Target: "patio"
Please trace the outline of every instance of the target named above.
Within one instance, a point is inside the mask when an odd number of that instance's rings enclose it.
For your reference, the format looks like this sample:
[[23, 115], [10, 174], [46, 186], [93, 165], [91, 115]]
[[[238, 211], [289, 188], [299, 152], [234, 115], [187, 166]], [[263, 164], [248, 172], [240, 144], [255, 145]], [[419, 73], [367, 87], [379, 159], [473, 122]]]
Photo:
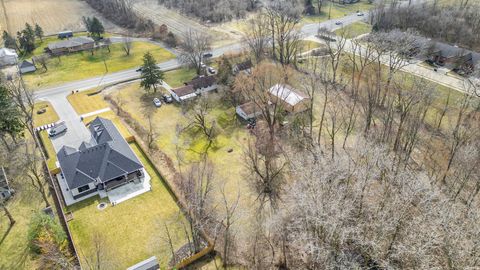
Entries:
[[141, 169], [144, 171], [142, 173], [143, 177], [139, 178], [138, 181], [134, 181], [111, 190], [106, 192], [107, 195], [112, 205], [115, 205], [122, 202], [149, 191], [151, 191], [151, 186], [150, 182], [151, 178], [149, 174], [147, 173], [145, 169]]

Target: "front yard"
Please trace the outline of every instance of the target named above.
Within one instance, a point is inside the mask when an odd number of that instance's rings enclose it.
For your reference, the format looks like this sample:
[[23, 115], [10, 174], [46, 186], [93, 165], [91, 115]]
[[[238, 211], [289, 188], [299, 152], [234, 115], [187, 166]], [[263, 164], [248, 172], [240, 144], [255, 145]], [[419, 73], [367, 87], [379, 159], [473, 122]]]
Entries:
[[341, 28], [336, 30], [334, 34], [340, 35], [344, 35], [346, 39], [351, 39], [356, 37], [360, 35], [370, 33], [372, 29], [372, 25], [362, 22], [356, 22], [351, 24], [350, 24]]
[[115, 72], [136, 67], [142, 65], [142, 58], [145, 52], [150, 51], [158, 62], [163, 62], [174, 58], [175, 56], [168, 51], [156, 45], [146, 42], [132, 42], [133, 46], [130, 55], [127, 57], [120, 43], [110, 45], [110, 52], [105, 48], [95, 50], [94, 54], [88, 51], [80, 52], [64, 56], [51, 58], [48, 63], [48, 71], [39, 66], [36, 72], [23, 75], [28, 87], [36, 89], [68, 82], [102, 75], [108, 73]]
[[36, 102], [34, 105], [34, 113], [33, 117], [34, 127], [38, 127], [56, 122], [60, 119], [59, 118], [55, 110], [51, 105], [50, 103], [45, 101], [40, 101], [42, 102]]
[[162, 269], [167, 267], [171, 253], [167, 240], [165, 226], [167, 226], [175, 249], [179, 248], [187, 242], [183, 226], [186, 222], [178, 207], [158, 172], [156, 171], [137, 145], [134, 143], [130, 145], [145, 167], [151, 178], [152, 191], [143, 194], [114, 206], [108, 205], [107, 209], [101, 210], [97, 209], [97, 205], [101, 202], [108, 202], [108, 200], [102, 200], [97, 196], [76, 204], [67, 209], [73, 213], [73, 220], [69, 224], [74, 242], [80, 254], [84, 255], [81, 259], [82, 266], [87, 269], [86, 258], [91, 259], [100, 238], [101, 239], [102, 263], [108, 262], [108, 269], [124, 269], [136, 263], [155, 255], [159, 259]]
[[[361, 1], [357, 3], [351, 4], [342, 4], [324, 1], [321, 14], [318, 14], [310, 16], [307, 15], [302, 17], [301, 23], [304, 24], [313, 23], [317, 23], [325, 21], [332, 19], [337, 19], [356, 12], [358, 11], [362, 11], [364, 12], [371, 9], [375, 7], [375, 4], [370, 4], [365, 1]], [[317, 9], [316, 1], [313, 1], [316, 9]], [[330, 17], [328, 16], [330, 12]]]

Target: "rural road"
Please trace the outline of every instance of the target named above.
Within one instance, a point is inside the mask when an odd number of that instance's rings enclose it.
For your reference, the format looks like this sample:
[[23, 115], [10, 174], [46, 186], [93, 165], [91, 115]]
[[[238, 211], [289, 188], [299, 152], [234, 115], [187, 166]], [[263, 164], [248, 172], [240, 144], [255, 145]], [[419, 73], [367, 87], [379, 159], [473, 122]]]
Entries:
[[[138, 79], [141, 74], [135, 70], [139, 68], [134, 68], [118, 72], [110, 73], [103, 76], [99, 76], [83, 80], [76, 81], [57, 86], [41, 89], [35, 91], [35, 98], [40, 99], [44, 99], [54, 95], [65, 94], [78, 90], [81, 91], [105, 85], [131, 80]], [[241, 44], [234, 44], [212, 50], [213, 57], [219, 57], [225, 53], [231, 51], [240, 51], [242, 48]], [[157, 65], [164, 71], [172, 70], [181, 67], [181, 63], [177, 59], [173, 59], [159, 64]]]

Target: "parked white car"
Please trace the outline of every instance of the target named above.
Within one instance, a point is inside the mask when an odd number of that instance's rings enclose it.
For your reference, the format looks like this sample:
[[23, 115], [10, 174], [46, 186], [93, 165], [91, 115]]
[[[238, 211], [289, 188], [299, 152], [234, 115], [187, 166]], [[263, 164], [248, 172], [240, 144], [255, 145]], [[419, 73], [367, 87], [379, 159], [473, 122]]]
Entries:
[[155, 98], [153, 100], [154, 105], [158, 108], [159, 106], [160, 108], [162, 104], [160, 100], [161, 99]]

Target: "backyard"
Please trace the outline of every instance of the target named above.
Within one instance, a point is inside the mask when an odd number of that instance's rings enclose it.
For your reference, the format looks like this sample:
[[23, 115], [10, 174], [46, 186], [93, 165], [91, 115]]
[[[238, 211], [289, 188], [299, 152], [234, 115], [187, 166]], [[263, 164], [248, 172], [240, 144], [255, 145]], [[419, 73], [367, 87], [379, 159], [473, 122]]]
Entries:
[[109, 262], [109, 269], [124, 269], [136, 263], [155, 255], [159, 259], [162, 269], [167, 267], [171, 253], [167, 240], [165, 226], [167, 226], [175, 249], [181, 248], [187, 242], [183, 226], [185, 219], [159, 174], [136, 144], [132, 143], [130, 145], [141, 161], [151, 178], [152, 191], [128, 200], [114, 206], [108, 205], [107, 209], [101, 210], [97, 209], [97, 205], [102, 202], [108, 202], [107, 198], [102, 200], [97, 196], [76, 204], [66, 210], [73, 212], [73, 219], [68, 223], [72, 233], [73, 240], [81, 255], [81, 264], [86, 268], [86, 258], [90, 258], [95, 250], [94, 246], [98, 243], [96, 238], [97, 234], [102, 240], [101, 249], [105, 251], [102, 257], [103, 262]]
[[79, 52], [68, 55], [49, 59], [47, 66], [49, 70], [45, 71], [43, 68], [39, 67], [36, 72], [24, 75], [24, 79], [29, 87], [36, 89], [44, 87], [92, 77], [136, 67], [141, 66], [144, 53], [148, 51], [152, 53], [157, 62], [163, 62], [174, 58], [175, 56], [168, 51], [156, 45], [146, 42], [132, 42], [132, 51], [128, 57], [123, 50], [122, 44], [114, 44], [110, 45], [110, 52], [105, 48], [95, 50], [93, 56], [90, 51]]
[[[144, 98], [144, 90], [140, 88], [138, 83], [132, 83], [119, 86], [111, 94], [113, 99], [122, 101], [122, 108], [130, 114], [134, 121], [144, 127], [148, 127], [148, 120], [144, 113], [146, 107], [150, 106], [153, 110], [150, 114], [157, 137], [155, 142], [161, 152], [171, 159], [175, 169], [179, 170], [177, 155], [181, 160], [183, 172], [187, 172], [192, 163], [199, 161], [200, 154], [205, 148], [207, 141], [201, 134], [183, 130], [192, 121], [191, 111], [176, 103], [164, 105], [156, 110], [150, 100]], [[255, 198], [250, 188], [249, 183], [245, 181], [247, 173], [244, 164], [243, 153], [250, 135], [247, 130], [236, 118], [235, 111], [233, 107], [224, 104], [219, 98], [219, 94], [212, 93], [205, 96], [213, 107], [208, 114], [209, 121], [215, 120], [218, 134], [215, 139], [212, 147], [208, 153], [208, 158], [214, 167], [215, 173], [215, 178], [213, 186], [213, 195], [215, 203], [222, 204], [221, 188], [224, 186], [228, 200], [233, 201], [239, 192], [241, 209], [253, 209], [255, 204]], [[245, 211], [238, 222], [239, 226], [250, 226], [252, 215], [256, 211]], [[169, 176], [162, 172], [168, 181], [173, 181]], [[199, 103], [199, 97], [191, 102]]]

